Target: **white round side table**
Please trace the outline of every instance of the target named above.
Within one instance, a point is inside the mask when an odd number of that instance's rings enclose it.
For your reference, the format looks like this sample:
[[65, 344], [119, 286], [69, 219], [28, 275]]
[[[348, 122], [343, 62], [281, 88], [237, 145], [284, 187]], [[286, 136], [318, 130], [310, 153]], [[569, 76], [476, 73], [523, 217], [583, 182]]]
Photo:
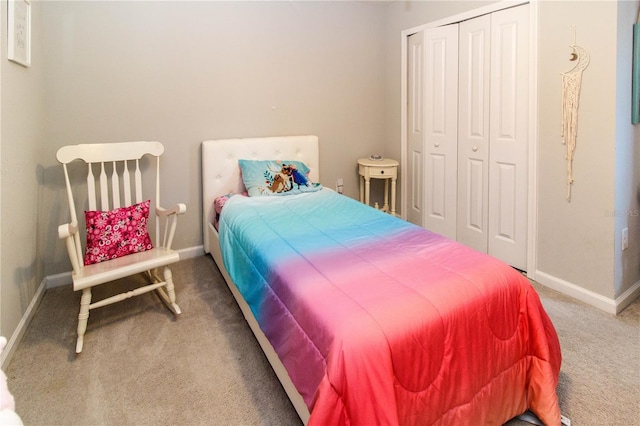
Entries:
[[[370, 201], [370, 179], [385, 179], [384, 204], [381, 210], [396, 215], [396, 188], [398, 161], [390, 159], [375, 160], [368, 158], [358, 159], [358, 170], [360, 177], [360, 201], [368, 205]], [[389, 204], [389, 180], [391, 183], [391, 204]]]

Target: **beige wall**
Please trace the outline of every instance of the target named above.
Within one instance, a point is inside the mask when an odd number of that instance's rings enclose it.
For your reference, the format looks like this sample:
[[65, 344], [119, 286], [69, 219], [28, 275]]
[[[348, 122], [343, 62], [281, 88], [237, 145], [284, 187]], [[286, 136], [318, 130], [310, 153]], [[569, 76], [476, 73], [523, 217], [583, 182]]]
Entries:
[[[538, 270], [609, 298], [613, 297], [613, 268], [614, 244], [613, 219], [607, 217], [607, 212], [614, 209], [615, 148], [616, 144], [615, 122], [616, 54], [616, 2], [541, 2], [540, 7], [539, 74], [539, 149]], [[574, 181], [571, 202], [565, 201], [565, 156], [560, 134], [561, 96], [560, 73], [569, 70], [572, 65], [568, 60], [573, 36], [570, 24], [576, 25], [576, 43], [590, 52], [591, 62], [583, 74], [578, 123], [578, 137], [573, 166]]]
[[[1, 237], [2, 251], [0, 299], [0, 334], [12, 337], [45, 277], [71, 270], [63, 244], [57, 239], [57, 226], [69, 218], [63, 195], [61, 167], [55, 160], [55, 151], [64, 144], [128, 140], [155, 139], [165, 143], [163, 202], [185, 202], [189, 212], [183, 217], [173, 246], [179, 250], [202, 245], [200, 186], [200, 144], [203, 139], [273, 135], [314, 134], [320, 137], [322, 183], [333, 188], [337, 177], [344, 177], [346, 195], [357, 196], [356, 158], [384, 150], [384, 56], [381, 48], [384, 7], [364, 2], [49, 2], [33, 1], [33, 66], [28, 69], [6, 62], [6, 31], [2, 31], [2, 124]], [[2, 22], [6, 22], [6, 2], [2, 3]]]
[[[200, 144], [204, 139], [305, 134], [316, 134], [321, 139], [321, 183], [333, 188], [337, 177], [344, 177], [346, 195], [357, 196], [356, 158], [382, 149], [384, 143], [383, 96], [384, 91], [382, 40], [383, 8], [360, 2], [47, 2], [44, 8], [46, 15], [48, 114], [46, 180], [61, 183], [61, 170], [54, 161], [55, 150], [64, 144], [127, 140], [158, 140], [165, 144], [163, 201], [167, 203], [185, 202], [189, 210], [180, 222], [174, 245], [178, 249], [201, 245]], [[69, 270], [61, 245], [52, 233], [46, 263], [46, 274]], [[50, 204], [58, 222], [65, 219], [66, 209], [59, 201], [59, 184]]]
[[10, 338], [31, 301], [43, 277], [44, 252], [40, 251], [41, 235], [40, 219], [43, 215], [40, 187], [43, 183], [42, 164], [44, 160], [42, 149], [45, 138], [44, 127], [46, 120], [44, 109], [44, 66], [42, 58], [41, 28], [42, 20], [40, 4], [32, 4], [32, 65], [29, 69], [7, 60], [7, 33], [6, 29], [7, 15], [7, 3], [3, 1], [0, 5], [2, 25], [1, 38], [2, 42], [1, 69], [1, 119], [0, 148], [1, 167], [0, 234], [1, 251], [0, 322], [0, 335]]
[[[539, 88], [540, 115], [539, 120], [539, 226], [538, 269], [560, 280], [615, 301], [640, 281], [638, 262], [640, 235], [637, 217], [628, 215], [638, 211], [639, 176], [636, 171], [638, 162], [637, 131], [630, 123], [631, 53], [632, 26], [638, 11], [638, 2], [589, 1], [540, 2], [539, 72], [541, 76]], [[571, 23], [576, 27], [576, 42], [591, 53], [591, 62], [584, 72], [580, 101], [578, 140], [574, 162], [574, 183], [571, 202], [564, 201], [562, 192], [557, 184], [565, 164], [556, 123], [560, 114], [561, 91], [557, 83], [558, 73], [567, 70], [568, 46], [572, 41]], [[625, 252], [621, 248], [621, 229], [629, 226], [630, 246]]]

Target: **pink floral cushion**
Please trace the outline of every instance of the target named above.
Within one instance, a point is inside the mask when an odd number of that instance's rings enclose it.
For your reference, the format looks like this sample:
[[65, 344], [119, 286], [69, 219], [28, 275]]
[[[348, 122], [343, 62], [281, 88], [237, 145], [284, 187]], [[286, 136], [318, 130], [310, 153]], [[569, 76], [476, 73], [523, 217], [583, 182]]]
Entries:
[[150, 200], [127, 207], [117, 208], [110, 211], [85, 211], [85, 216], [87, 232], [87, 242], [84, 260], [85, 265], [93, 264], [134, 253], [152, 249], [153, 245], [149, 236], [147, 226], [150, 207]]

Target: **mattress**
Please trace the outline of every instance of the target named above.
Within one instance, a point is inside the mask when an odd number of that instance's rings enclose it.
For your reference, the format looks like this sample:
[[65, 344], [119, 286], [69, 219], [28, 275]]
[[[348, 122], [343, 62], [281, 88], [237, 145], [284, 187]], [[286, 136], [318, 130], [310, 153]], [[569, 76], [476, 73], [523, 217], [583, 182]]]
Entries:
[[230, 197], [220, 215], [219, 232], [224, 265], [310, 410], [309, 424], [422, 424], [500, 424], [529, 409], [548, 425], [560, 425], [560, 412], [556, 393], [561, 357], [557, 335], [532, 286], [520, 272], [489, 256], [326, 189], [319, 192], [280, 197]]

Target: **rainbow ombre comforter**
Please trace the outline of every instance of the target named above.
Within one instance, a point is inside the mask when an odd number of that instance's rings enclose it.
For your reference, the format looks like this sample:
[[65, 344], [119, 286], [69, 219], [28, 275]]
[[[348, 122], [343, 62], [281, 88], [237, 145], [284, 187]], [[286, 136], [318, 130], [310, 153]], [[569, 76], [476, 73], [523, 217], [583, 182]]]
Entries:
[[521, 274], [500, 261], [326, 189], [315, 193], [281, 197], [232, 197], [226, 204], [220, 218], [220, 240], [225, 266], [309, 407], [311, 425], [411, 425], [477, 425], [500, 424], [530, 408], [548, 425], [560, 425], [560, 413], [556, 392], [561, 359], [558, 337], [533, 288]]

